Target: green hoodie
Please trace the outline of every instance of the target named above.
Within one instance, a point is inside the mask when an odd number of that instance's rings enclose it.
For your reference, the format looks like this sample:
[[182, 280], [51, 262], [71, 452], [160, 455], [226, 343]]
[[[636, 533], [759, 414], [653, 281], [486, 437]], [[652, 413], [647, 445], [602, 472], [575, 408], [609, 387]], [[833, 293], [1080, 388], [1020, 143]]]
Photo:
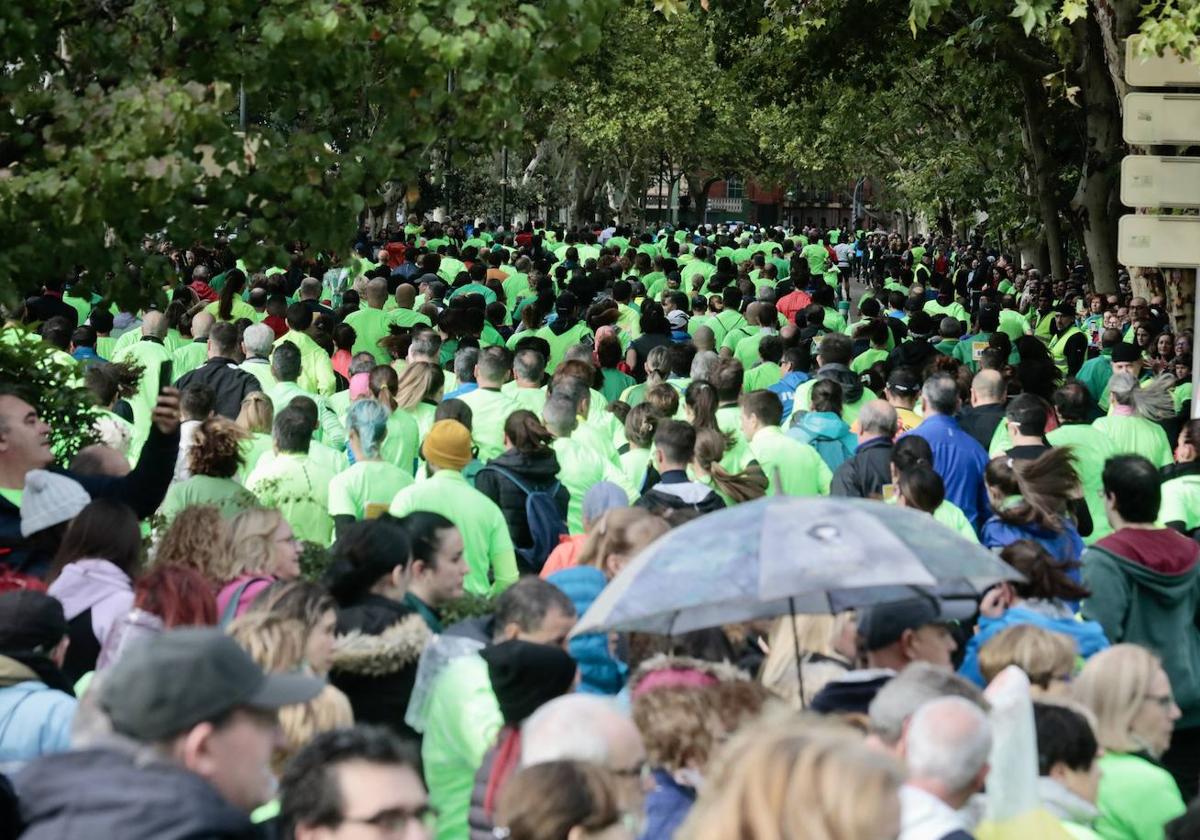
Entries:
[[1186, 812], [1186, 807], [1174, 779], [1166, 770], [1150, 761], [1135, 754], [1108, 752], [1099, 759], [1101, 774], [1096, 804], [1100, 812], [1094, 830], [1105, 840], [1156, 840], [1163, 837], [1163, 825]]
[[1083, 618], [1098, 621], [1112, 644], [1127, 642], [1147, 647], [1161, 658], [1182, 716], [1176, 727], [1188, 728], [1200, 725], [1200, 631], [1194, 622], [1200, 602], [1200, 568], [1196, 562], [1197, 544], [1169, 529], [1136, 530], [1124, 528], [1086, 549], [1082, 556], [1084, 585], [1093, 593], [1082, 604]]

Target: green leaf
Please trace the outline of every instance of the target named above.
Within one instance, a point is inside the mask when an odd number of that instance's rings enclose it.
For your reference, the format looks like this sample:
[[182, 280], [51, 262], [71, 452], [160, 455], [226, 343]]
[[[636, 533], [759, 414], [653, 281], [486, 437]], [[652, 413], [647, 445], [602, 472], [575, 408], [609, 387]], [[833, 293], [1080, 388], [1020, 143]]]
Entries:
[[454, 25], [461, 27], [466, 27], [475, 21], [476, 17], [476, 13], [474, 9], [465, 3], [460, 3], [455, 7], [452, 18]]

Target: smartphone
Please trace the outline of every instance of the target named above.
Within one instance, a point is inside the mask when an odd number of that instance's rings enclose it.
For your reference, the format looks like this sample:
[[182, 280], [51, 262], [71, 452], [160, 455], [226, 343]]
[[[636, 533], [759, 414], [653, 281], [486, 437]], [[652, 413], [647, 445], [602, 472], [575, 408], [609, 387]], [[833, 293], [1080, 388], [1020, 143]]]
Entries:
[[160, 364], [159, 375], [159, 393], [161, 394], [164, 389], [172, 386], [173, 382], [173, 364], [171, 360], [165, 360]]

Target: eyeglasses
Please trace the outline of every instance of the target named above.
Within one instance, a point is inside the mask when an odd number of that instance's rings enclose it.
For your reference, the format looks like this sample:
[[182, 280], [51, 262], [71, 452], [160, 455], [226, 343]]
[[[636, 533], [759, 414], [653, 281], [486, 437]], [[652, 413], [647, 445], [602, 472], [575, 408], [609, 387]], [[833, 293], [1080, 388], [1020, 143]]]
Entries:
[[385, 809], [372, 816], [359, 818], [346, 817], [341, 820], [342, 823], [369, 825], [387, 833], [396, 834], [401, 833], [414, 821], [427, 828], [433, 828], [437, 818], [438, 812], [431, 806], [427, 804], [412, 809], [399, 807]]

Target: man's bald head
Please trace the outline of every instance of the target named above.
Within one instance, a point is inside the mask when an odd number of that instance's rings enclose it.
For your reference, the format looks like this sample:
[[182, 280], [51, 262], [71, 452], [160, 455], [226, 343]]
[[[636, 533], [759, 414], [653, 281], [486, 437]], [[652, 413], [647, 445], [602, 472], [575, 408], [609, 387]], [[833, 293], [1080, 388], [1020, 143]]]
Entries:
[[318, 300], [322, 289], [321, 281], [316, 278], [310, 277], [306, 277], [301, 282], [299, 290], [299, 298], [302, 300]]
[[744, 316], [747, 322], [751, 324], [758, 325], [760, 324], [759, 315], [761, 307], [760, 303], [756, 301], [748, 305], [745, 311]]
[[167, 335], [168, 326], [166, 318], [164, 314], [156, 311], [150, 311], [145, 314], [142, 321], [141, 330], [143, 336], [163, 339]]
[[381, 278], [374, 278], [367, 284], [366, 291], [366, 298], [369, 305], [374, 308], [382, 308], [387, 298], [387, 281]]
[[[589, 695], [574, 693], [557, 698], [543, 705], [521, 726], [521, 762], [523, 766], [561, 760], [589, 761], [621, 772], [637, 765], [646, 758], [641, 736], [633, 722], [613, 701]], [[580, 727], [580, 721], [587, 721], [587, 727]]]
[[403, 283], [397, 287], [395, 294], [395, 299], [398, 306], [403, 309], [412, 309], [415, 302], [416, 294], [416, 290], [411, 284]]
[[124, 454], [109, 446], [101, 444], [96, 444], [82, 448], [71, 462], [71, 469], [74, 473], [87, 476], [98, 476], [123, 477], [131, 471], [130, 463]]
[[193, 316], [191, 330], [193, 338], [207, 338], [215, 322], [214, 316], [206, 311], [202, 311]]
[[696, 328], [692, 336], [693, 342], [698, 352], [705, 351], [715, 351], [715, 335], [711, 328], [702, 325]]
[[987, 369], [976, 374], [972, 381], [972, 403], [977, 406], [1002, 403], [1005, 397], [1006, 387], [1005, 381], [1001, 373], [997, 370]]

